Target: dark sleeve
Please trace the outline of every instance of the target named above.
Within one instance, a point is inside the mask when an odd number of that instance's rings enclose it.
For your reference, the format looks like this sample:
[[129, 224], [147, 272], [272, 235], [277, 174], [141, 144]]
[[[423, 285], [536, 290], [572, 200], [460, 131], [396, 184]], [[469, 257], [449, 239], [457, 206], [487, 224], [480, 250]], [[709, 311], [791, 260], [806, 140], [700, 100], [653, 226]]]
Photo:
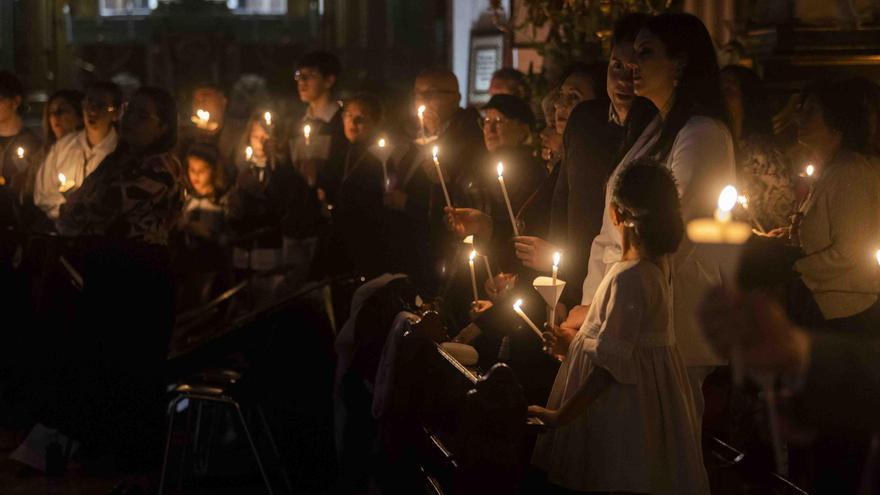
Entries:
[[551, 202], [551, 211], [550, 242], [559, 245], [565, 245], [568, 233], [568, 224], [567, 211], [568, 209], [569, 183], [564, 159], [556, 166], [559, 168]]
[[812, 341], [809, 370], [797, 400], [799, 416], [827, 429], [840, 429], [850, 431], [876, 430], [880, 424], [880, 343], [860, 341], [815, 333], [811, 335]]

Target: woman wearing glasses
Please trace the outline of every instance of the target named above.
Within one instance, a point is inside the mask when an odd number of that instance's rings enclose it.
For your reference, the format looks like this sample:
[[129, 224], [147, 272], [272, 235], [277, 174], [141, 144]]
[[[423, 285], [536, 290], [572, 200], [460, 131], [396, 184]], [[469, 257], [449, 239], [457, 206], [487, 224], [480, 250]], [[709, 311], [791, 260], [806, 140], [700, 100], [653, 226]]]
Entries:
[[[41, 209], [50, 220], [54, 221], [58, 219], [60, 206], [66, 202], [66, 198], [79, 186], [117, 146], [117, 133], [115, 129], [122, 98], [122, 93], [118, 86], [109, 82], [95, 82], [88, 86], [81, 104], [84, 129], [62, 136], [52, 147], [38, 171], [33, 195], [35, 205]], [[55, 129], [63, 126], [55, 115], [49, 115], [53, 134], [57, 134]], [[57, 107], [56, 113], [64, 108]], [[55, 103], [50, 102], [50, 107]]]

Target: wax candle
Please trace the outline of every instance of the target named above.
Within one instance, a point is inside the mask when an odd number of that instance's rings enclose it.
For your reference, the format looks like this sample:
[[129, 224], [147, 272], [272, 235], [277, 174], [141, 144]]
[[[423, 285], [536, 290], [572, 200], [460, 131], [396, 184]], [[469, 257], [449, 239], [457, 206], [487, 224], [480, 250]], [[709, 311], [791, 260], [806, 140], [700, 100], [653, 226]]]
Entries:
[[247, 146], [245, 150], [246, 161], [250, 162], [252, 160], [254, 152], [253, 153], [253, 149], [251, 146]]
[[518, 299], [513, 305], [513, 309], [538, 337], [543, 343], [543, 336], [541, 332], [538, 328], [532, 321], [524, 312], [521, 308], [522, 304], [522, 300]]
[[271, 112], [267, 111], [266, 111], [263, 116], [266, 126], [267, 127], [271, 127], [272, 125], [272, 117]]
[[[382, 165], [383, 177], [383, 181], [384, 187], [386, 191], [390, 188], [390, 183], [388, 175], [387, 166], [387, 157], [383, 152], [381, 161]], [[380, 138], [377, 144], [380, 150], [384, 150], [387, 144], [385, 138]]]
[[747, 195], [743, 194], [738, 196], [738, 202], [742, 208], [746, 211], [748, 215], [750, 220], [760, 234], [765, 234], [766, 232], [763, 226], [754, 213], [749, 207], [749, 201]]
[[419, 132], [420, 134], [420, 138], [424, 139], [425, 137], [424, 113], [426, 109], [425, 105], [420, 105], [417, 110], [417, 114], [419, 121], [420, 128]]
[[473, 300], [475, 304], [479, 299], [475, 271], [474, 261], [477, 255], [477, 251], [472, 250], [469, 256], [469, 265], [470, 273], [473, 295]]
[[22, 147], [18, 147], [16, 151], [17, 156], [19, 159], [23, 159], [25, 155], [25, 149]]
[[440, 165], [439, 158], [439, 146], [434, 146], [432, 150], [432, 156], [436, 171], [438, 175], [442, 188], [447, 206], [452, 211], [453, 207], [450, 196], [447, 189]]
[[731, 212], [737, 202], [738, 194], [734, 186], [726, 186], [719, 196], [718, 205], [713, 218], [698, 218], [687, 223], [687, 235], [693, 242], [705, 244], [743, 244], [751, 234], [751, 228], [749, 224], [731, 220]]
[[305, 146], [309, 146], [310, 142], [311, 126], [307, 123], [303, 128], [303, 134], [305, 141]]
[[519, 232], [506, 187], [503, 176], [503, 162], [498, 162], [497, 168], [498, 180], [500, 184], [503, 196], [509, 215], [512, 226], [513, 232], [515, 236], [519, 236]]
[[194, 116], [190, 120], [198, 127], [202, 129], [206, 129], [209, 127], [210, 117], [210, 112], [206, 111], [202, 109], [197, 109]]
[[69, 190], [75, 186], [75, 181], [68, 180], [63, 172], [58, 174], [59, 188], [59, 192], [63, 193]]
[[[557, 251], [553, 256], [552, 279], [552, 286], [555, 288], [557, 284], [558, 271], [558, 267], [561, 260], [561, 253]], [[555, 324], [555, 303], [554, 305], [550, 305], [548, 322], [552, 328]]]
[[880, 250], [876, 250], [878, 251], [875, 254], [875, 256], [878, 262], [879, 265], [880, 263]]

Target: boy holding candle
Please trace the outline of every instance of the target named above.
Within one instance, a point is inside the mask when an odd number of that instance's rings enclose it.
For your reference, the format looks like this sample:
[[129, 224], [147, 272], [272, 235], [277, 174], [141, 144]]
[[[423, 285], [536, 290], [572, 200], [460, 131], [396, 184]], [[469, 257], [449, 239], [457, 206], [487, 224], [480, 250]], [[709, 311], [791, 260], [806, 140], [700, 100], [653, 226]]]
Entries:
[[[24, 87], [15, 75], [10, 72], [0, 71], [0, 231], [9, 227], [21, 227], [21, 210], [24, 202], [30, 203], [31, 198], [22, 198], [22, 192], [29, 188], [27, 184], [28, 170], [34, 165], [33, 160], [39, 155], [40, 139], [35, 133], [25, 127], [20, 114], [24, 96]], [[0, 248], [0, 265], [5, 263], [6, 248]], [[4, 246], [11, 246], [11, 243], [3, 242]]]

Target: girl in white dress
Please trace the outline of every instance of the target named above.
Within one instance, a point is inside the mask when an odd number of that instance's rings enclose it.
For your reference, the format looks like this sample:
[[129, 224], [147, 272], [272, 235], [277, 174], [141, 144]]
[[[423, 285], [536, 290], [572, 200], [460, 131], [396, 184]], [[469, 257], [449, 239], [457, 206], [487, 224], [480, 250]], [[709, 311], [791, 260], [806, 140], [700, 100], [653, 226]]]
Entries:
[[668, 169], [650, 161], [631, 165], [619, 175], [613, 190], [610, 216], [622, 239], [622, 259], [608, 270], [596, 293], [585, 321], [571, 343], [567, 355], [559, 370], [546, 408], [531, 406], [528, 411], [555, 428], [538, 439], [532, 462], [547, 473], [550, 483], [573, 491], [660, 494], [700, 494], [709, 492], [698, 436], [699, 422], [684, 364], [677, 349], [672, 324], [672, 284], [668, 255], [676, 251], [684, 232], [676, 185]]

